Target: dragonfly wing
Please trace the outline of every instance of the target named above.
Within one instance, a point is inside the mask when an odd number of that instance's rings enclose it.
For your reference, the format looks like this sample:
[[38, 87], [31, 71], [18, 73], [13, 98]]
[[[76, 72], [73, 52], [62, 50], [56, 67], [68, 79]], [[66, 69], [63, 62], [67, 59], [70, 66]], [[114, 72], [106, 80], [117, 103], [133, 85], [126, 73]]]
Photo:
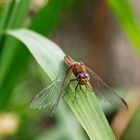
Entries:
[[69, 70], [61, 75], [46, 88], [45, 88], [39, 92], [31, 102], [30, 104], [30, 108], [36, 109], [40, 109], [45, 108], [50, 105], [54, 106], [53, 107], [51, 113], [52, 114], [54, 113], [56, 109], [60, 99], [64, 93], [65, 93], [67, 88], [70, 81], [70, 76], [72, 72], [71, 68], [70, 70]]
[[89, 73], [90, 77], [90, 82], [92, 86], [93, 91], [94, 91], [97, 96], [102, 97], [108, 101], [110, 103], [117, 109], [129, 110], [128, 109], [128, 108], [127, 104], [122, 97], [121, 97], [112, 89], [101, 79], [98, 75], [89, 68], [87, 66], [87, 72]]
[[62, 85], [61, 84], [61, 88], [59, 92], [58, 96], [54, 105], [53, 106], [51, 113], [51, 115], [54, 113], [58, 105], [60, 99], [62, 98], [60, 97], [64, 95], [66, 91], [68, 86], [69, 86], [71, 73], [72, 73], [72, 68], [71, 68], [66, 72], [68, 73], [64, 76], [64, 80], [62, 81], [64, 81]]
[[31, 102], [30, 104], [30, 108], [37, 109], [41, 109], [46, 107], [52, 104], [52, 100], [54, 99], [52, 99], [54, 95], [55, 94], [60, 90], [58, 86], [59, 82], [60, 84], [62, 79], [63, 79], [63, 75], [60, 76], [48, 86], [39, 92]]

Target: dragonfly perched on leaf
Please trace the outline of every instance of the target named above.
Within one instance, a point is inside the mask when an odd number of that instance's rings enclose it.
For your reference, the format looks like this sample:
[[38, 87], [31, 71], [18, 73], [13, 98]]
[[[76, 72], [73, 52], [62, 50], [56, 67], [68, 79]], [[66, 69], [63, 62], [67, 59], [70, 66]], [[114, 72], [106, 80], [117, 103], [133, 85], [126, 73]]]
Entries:
[[[104, 82], [100, 77], [82, 62], [77, 62], [73, 60], [70, 56], [65, 56], [64, 59], [65, 62], [68, 66], [68, 68], [66, 72], [62, 74], [55, 80], [46, 88], [43, 89], [32, 101], [30, 105], [31, 108], [37, 109], [41, 109], [53, 104], [51, 115], [54, 113], [62, 96], [64, 96], [68, 87], [71, 82], [76, 81], [77, 83], [76, 87], [75, 88], [75, 98], [76, 100], [77, 89], [79, 88], [83, 93], [82, 87], [85, 86], [85, 88], [90, 90], [91, 92], [93, 91], [96, 95], [104, 98], [116, 108], [119, 109], [128, 110], [128, 108], [127, 104], [123, 98], [121, 97]], [[76, 76], [74, 77], [76, 78], [72, 79], [70, 77], [72, 73]], [[83, 92], [86, 94], [86, 91]], [[54, 99], [53, 97], [54, 95]]]

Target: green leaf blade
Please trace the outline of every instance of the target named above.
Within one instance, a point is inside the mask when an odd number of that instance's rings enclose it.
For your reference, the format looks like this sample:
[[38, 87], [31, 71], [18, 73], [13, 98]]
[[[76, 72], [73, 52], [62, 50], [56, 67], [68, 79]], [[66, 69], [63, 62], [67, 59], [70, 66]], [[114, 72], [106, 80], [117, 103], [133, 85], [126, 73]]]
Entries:
[[139, 25], [136, 19], [136, 17], [134, 13], [134, 11], [132, 7], [128, 1], [126, 0], [107, 0], [107, 2], [113, 12], [118, 19], [118, 20], [130, 39], [134, 44], [134, 46], [133, 46], [135, 50], [139, 55], [140, 53], [140, 39], [139, 41], [140, 35], [140, 30]]
[[[75, 90], [74, 84], [71, 84], [65, 96], [65, 99], [68, 104], [87, 133], [91, 140], [115, 140], [115, 138], [109, 125], [100, 106], [97, 101], [95, 95], [90, 92], [87, 93], [87, 98], [80, 92], [77, 93], [77, 98], [75, 102], [73, 103], [74, 96], [73, 94]], [[51, 80], [52, 80], [56, 79], [59, 74], [66, 70], [66, 65], [64, 64], [64, 60], [63, 60], [65, 55], [63, 51], [54, 43], [48, 39], [32, 31], [31, 31], [24, 29], [20, 29], [18, 30], [13, 30], [6, 32], [9, 34], [15, 37], [25, 44], [35, 58], [39, 64], [47, 74]]]
[[[35, 58], [36, 60], [47, 74], [51, 76], [50, 77], [51, 79], [55, 79], [62, 66], [58, 63], [56, 62], [58, 61], [59, 62], [63, 60], [65, 54], [64, 54], [60, 48], [56, 47], [57, 45], [46, 38], [38, 34], [36, 37], [35, 32], [26, 32], [28, 31], [24, 29], [20, 29], [20, 30], [11, 31], [10, 33], [13, 37], [14, 36], [22, 42], [27, 46], [29, 50]], [[53, 71], [51, 70], [55, 68], [53, 67], [57, 67], [58, 68], [54, 70], [56, 71]], [[46, 55], [50, 58], [51, 59], [46, 59]], [[49, 69], [48, 70], [48, 65], [51, 68]], [[55, 60], [57, 59], [57, 61]], [[56, 52], [53, 52], [54, 51]]]

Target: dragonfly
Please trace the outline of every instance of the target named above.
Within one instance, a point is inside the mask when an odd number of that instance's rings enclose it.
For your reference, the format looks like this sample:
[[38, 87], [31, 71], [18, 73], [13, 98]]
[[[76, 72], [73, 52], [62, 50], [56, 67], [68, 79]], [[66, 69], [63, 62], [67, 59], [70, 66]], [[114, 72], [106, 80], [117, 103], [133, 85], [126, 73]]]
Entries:
[[[126, 101], [120, 96], [111, 88], [92, 70], [82, 62], [78, 62], [74, 60], [69, 56], [65, 55], [67, 56], [64, 56], [64, 62], [68, 65], [68, 69], [63, 73], [55, 80], [48, 86], [39, 92], [33, 99], [30, 104], [30, 107], [34, 109], [40, 109], [48, 107], [50, 105], [52, 105], [51, 116], [54, 114], [61, 98], [62, 97], [66, 94], [67, 88], [69, 87], [70, 83], [74, 81], [77, 82], [75, 89], [74, 100], [76, 100], [76, 95], [79, 88], [86, 96], [86, 94], [87, 90], [85, 91], [82, 90], [83, 85], [84, 87], [94, 93], [98, 96], [106, 100], [107, 101], [117, 109], [129, 110], [128, 109], [128, 107]], [[71, 79], [71, 75], [74, 74], [75, 78], [73, 79]]]

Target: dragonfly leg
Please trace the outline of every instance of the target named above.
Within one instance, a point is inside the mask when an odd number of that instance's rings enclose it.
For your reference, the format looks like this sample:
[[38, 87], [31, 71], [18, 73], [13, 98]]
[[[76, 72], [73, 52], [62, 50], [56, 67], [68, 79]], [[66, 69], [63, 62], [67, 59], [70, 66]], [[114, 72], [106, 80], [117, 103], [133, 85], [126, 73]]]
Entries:
[[89, 84], [84, 85], [87, 87], [85, 88], [87, 88], [92, 92], [94, 92], [92, 88]]
[[[71, 80], [70, 80], [67, 87], [69, 87], [70, 83], [77, 80], [78, 79], [73, 79]], [[65, 96], [66, 92], [62, 95], [62, 97]]]
[[[56, 109], [58, 105], [60, 98], [66, 94], [60, 95], [62, 94], [60, 94], [57, 99], [55, 104], [53, 106], [51, 112], [51, 116], [52, 116]], [[74, 79], [70, 80], [67, 87], [69, 86], [69, 85], [72, 81], [76, 81], [78, 79]], [[79, 83], [78, 83], [75, 89], [75, 92], [77, 90]], [[75, 95], [76, 97], [76, 94]]]
[[74, 95], [75, 93], [74, 97], [73, 104], [76, 99], [76, 92], [79, 85], [79, 83], [77, 83], [77, 86], [76, 84]]
[[85, 85], [86, 89], [86, 93], [88, 91], [88, 87], [86, 83]]
[[83, 95], [87, 97], [86, 93], [87, 91], [87, 86], [86, 88], [86, 92], [83, 90], [81, 85], [79, 85], [81, 92], [82, 90]]
[[77, 79], [72, 79], [71, 78], [70, 83], [73, 81], [77, 81]]

